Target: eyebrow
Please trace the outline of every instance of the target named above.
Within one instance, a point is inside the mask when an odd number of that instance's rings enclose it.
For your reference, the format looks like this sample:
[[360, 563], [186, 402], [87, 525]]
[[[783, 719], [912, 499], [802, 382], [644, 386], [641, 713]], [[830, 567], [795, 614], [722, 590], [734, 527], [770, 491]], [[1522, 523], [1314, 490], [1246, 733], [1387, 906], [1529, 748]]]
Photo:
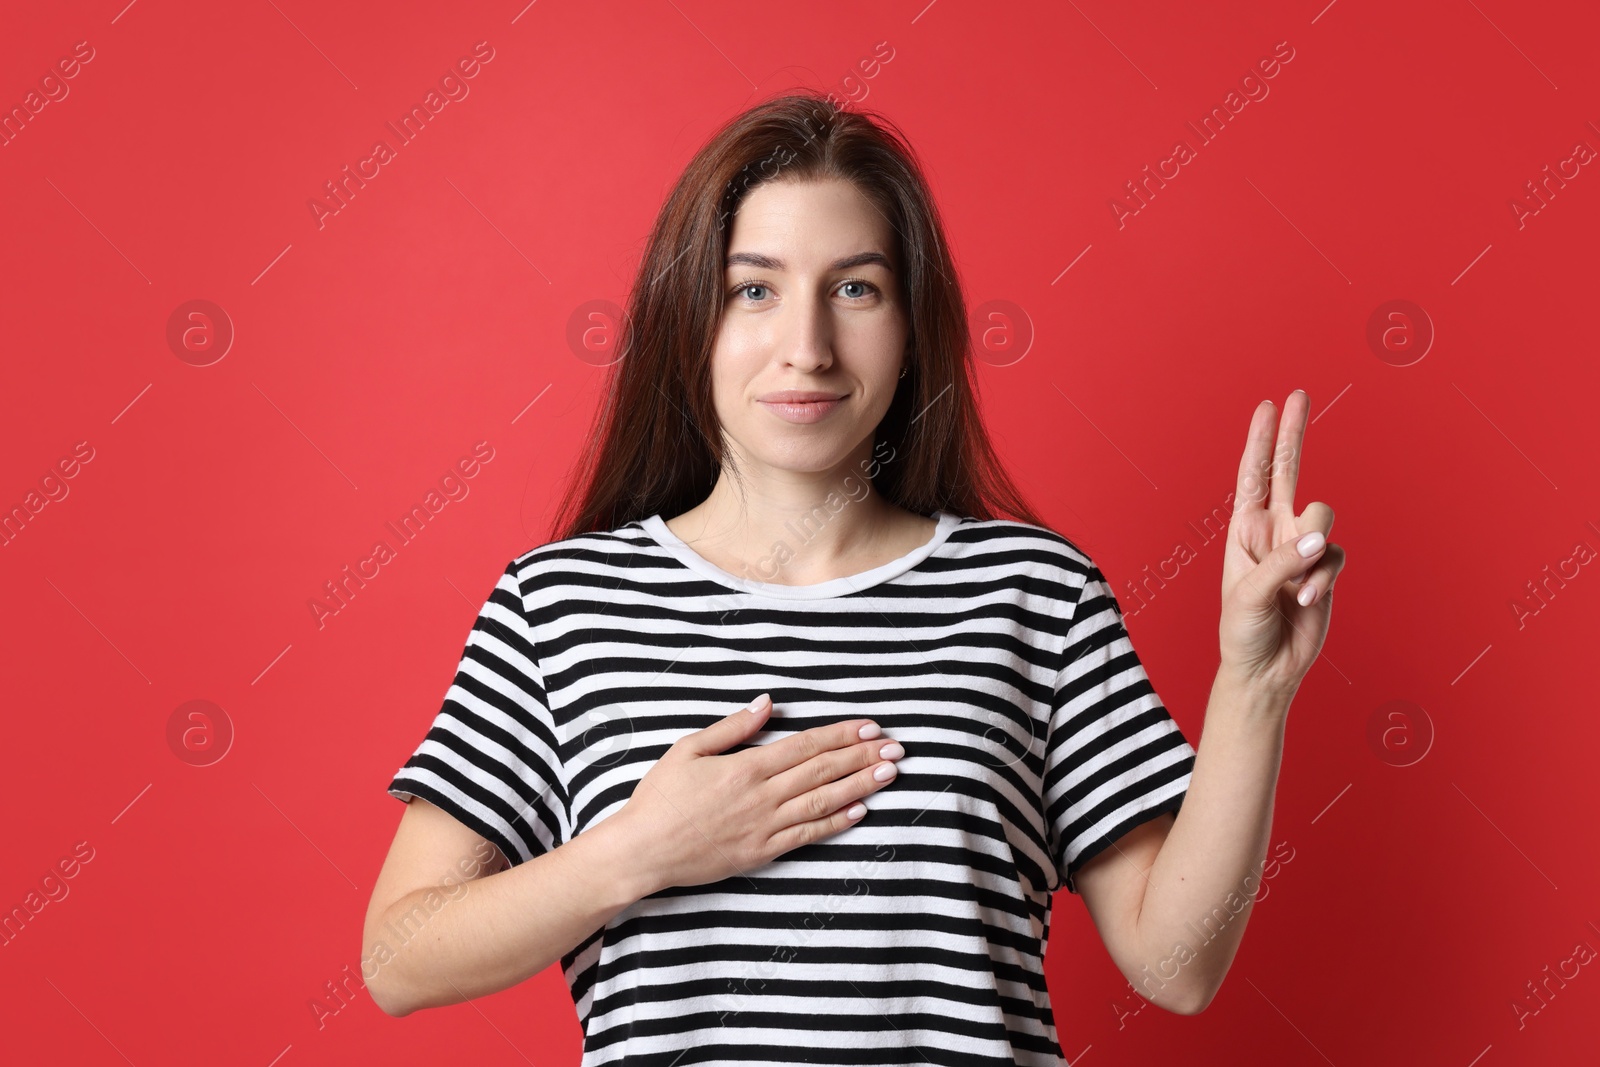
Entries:
[[[766, 270], [783, 271], [787, 269], [785, 262], [779, 258], [755, 252], [739, 252], [728, 255], [726, 262], [727, 267], [743, 264]], [[867, 251], [845, 257], [834, 262], [829, 269], [833, 271], [845, 270], [864, 265], [878, 265], [893, 273], [893, 268], [886, 256], [878, 251]]]

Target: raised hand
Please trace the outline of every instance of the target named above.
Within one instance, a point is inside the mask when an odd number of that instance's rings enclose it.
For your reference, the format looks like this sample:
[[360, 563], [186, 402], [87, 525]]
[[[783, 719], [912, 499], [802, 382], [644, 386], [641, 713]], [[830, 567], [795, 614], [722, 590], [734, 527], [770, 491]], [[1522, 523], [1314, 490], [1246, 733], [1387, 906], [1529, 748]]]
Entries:
[[1297, 390], [1287, 399], [1280, 422], [1276, 406], [1265, 400], [1256, 408], [1241, 462], [1224, 557], [1219, 638], [1222, 667], [1240, 680], [1292, 695], [1319, 654], [1329, 627], [1333, 586], [1346, 561], [1343, 548], [1327, 542], [1335, 512], [1324, 502], [1310, 502], [1298, 516], [1293, 506], [1310, 404], [1306, 392]]
[[748, 707], [678, 739], [645, 774], [622, 809], [610, 817], [632, 841], [629, 851], [657, 889], [704, 884], [749, 871], [797, 847], [856, 826], [866, 809], [858, 801], [894, 782], [903, 747], [884, 736], [877, 724], [867, 719], [853, 719], [814, 728], [732, 754], [723, 751], [752, 737], [765, 725], [773, 707], [765, 693]]

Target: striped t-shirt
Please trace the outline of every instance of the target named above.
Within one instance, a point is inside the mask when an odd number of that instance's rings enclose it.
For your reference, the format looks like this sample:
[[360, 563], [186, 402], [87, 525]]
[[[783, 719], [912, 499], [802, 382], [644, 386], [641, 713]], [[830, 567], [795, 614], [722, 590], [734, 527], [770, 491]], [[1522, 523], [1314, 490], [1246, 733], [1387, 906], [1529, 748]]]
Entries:
[[[489, 840], [515, 865], [553, 849], [618, 811], [668, 745], [770, 692], [774, 706], [752, 745], [849, 718], [870, 718], [905, 749], [896, 779], [864, 798], [869, 813], [849, 828], [715, 883], [664, 889], [625, 908], [560, 959], [584, 1035], [582, 1066], [675, 1067], [691, 1064], [1058, 1064], [1061, 1056], [1043, 969], [1054, 890], [1128, 829], [1182, 804], [1196, 754], [1159, 698], [1132, 646], [1113, 590], [1089, 555], [1046, 527], [939, 512], [932, 540], [897, 560], [855, 575], [801, 587], [748, 580], [716, 567], [673, 534], [659, 514], [607, 531], [550, 542], [513, 559], [484, 603], [437, 718], [387, 791], [402, 800], [420, 795]], [[795, 554], [811, 531], [795, 528], [774, 556]]]

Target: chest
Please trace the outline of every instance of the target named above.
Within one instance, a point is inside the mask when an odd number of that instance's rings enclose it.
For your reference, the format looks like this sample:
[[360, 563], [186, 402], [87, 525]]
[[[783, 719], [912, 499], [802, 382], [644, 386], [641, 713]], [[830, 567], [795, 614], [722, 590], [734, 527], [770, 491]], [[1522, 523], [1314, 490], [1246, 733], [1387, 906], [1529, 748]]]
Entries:
[[905, 749], [895, 780], [869, 797], [869, 821], [843, 832], [914, 863], [972, 862], [973, 856], [1006, 872], [1043, 855], [1045, 835], [1041, 785], [1055, 675], [1050, 641], [1015, 595], [994, 602], [891, 602], [883, 598], [850, 609], [716, 603], [717, 598], [672, 605], [595, 604], [586, 611], [571, 605], [537, 635], [548, 704], [556, 725], [575, 835], [622, 809], [645, 773], [677, 739], [722, 719], [763, 691], [772, 694], [774, 710], [750, 745], [767, 744], [799, 732], [853, 718], [870, 718]]

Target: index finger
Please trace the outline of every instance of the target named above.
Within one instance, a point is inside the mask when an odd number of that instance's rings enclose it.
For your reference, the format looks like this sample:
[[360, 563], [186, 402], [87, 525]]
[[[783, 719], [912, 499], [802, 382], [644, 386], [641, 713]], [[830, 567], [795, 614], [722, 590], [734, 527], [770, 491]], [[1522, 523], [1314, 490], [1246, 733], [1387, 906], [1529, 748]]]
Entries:
[[1251, 507], [1261, 508], [1269, 496], [1267, 484], [1271, 475], [1272, 458], [1270, 452], [1276, 421], [1276, 408], [1269, 400], [1258, 404], [1251, 423], [1246, 447], [1241, 458], [1233, 508], [1235, 512]]
[[880, 736], [883, 732], [875, 721], [868, 719], [854, 719], [815, 727], [750, 750], [757, 753], [772, 775], [799, 765], [825, 752], [847, 747]]

